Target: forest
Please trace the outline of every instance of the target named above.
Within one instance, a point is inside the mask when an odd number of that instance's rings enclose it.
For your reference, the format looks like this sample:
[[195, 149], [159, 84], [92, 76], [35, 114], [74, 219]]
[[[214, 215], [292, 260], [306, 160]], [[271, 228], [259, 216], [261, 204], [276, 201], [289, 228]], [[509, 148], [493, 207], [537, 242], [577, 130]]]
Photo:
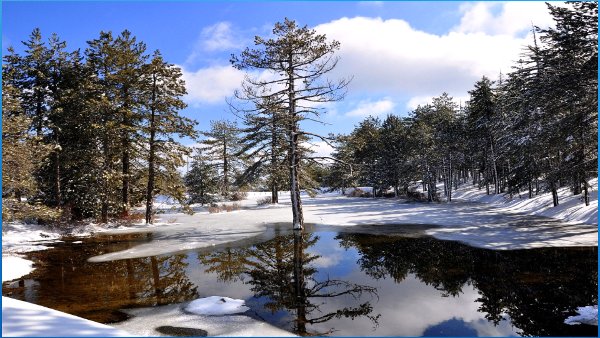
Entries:
[[[107, 31], [88, 41], [85, 50], [72, 50], [55, 34], [46, 39], [38, 28], [33, 30], [20, 54], [10, 47], [2, 65], [2, 220], [21, 220], [48, 223], [91, 219], [104, 223], [117, 219], [132, 219], [135, 208], [145, 206], [144, 221], [152, 222], [156, 196], [169, 196], [185, 207], [195, 203], [208, 204], [223, 200], [242, 199], [247, 191], [271, 191], [271, 198], [264, 203], [278, 203], [279, 191], [291, 191], [294, 228], [303, 228], [301, 190], [313, 195], [319, 188], [338, 189], [370, 186], [370, 191], [354, 190], [352, 194], [373, 197], [403, 197], [432, 202], [449, 201], [460, 184], [473, 184], [491, 194], [525, 195], [552, 194], [555, 207], [559, 203], [557, 189], [567, 186], [589, 206], [590, 179], [597, 177], [598, 37], [597, 2], [576, 2], [565, 7], [547, 5], [556, 25], [550, 28], [532, 27], [533, 39], [508, 73], [499, 73], [495, 80], [482, 75], [469, 92], [469, 101], [459, 104], [446, 92], [410, 112], [367, 118], [346, 135], [317, 135], [306, 129], [306, 121], [320, 122], [326, 102], [342, 101], [352, 77], [332, 80], [326, 78], [341, 60], [335, 55], [341, 45], [288, 18], [274, 26], [272, 37], [256, 37], [255, 46], [231, 57], [231, 65], [249, 75], [228, 101], [232, 120], [211, 121], [210, 130], [196, 130], [197, 122], [182, 115], [186, 90], [180, 68], [162, 58], [160, 51], [149, 52], [145, 43], [126, 30], [117, 35]], [[331, 157], [318, 157], [309, 148], [310, 141], [322, 141], [335, 146]], [[267, 71], [270, 77], [255, 76], [256, 71]], [[198, 146], [183, 145], [191, 138]]]

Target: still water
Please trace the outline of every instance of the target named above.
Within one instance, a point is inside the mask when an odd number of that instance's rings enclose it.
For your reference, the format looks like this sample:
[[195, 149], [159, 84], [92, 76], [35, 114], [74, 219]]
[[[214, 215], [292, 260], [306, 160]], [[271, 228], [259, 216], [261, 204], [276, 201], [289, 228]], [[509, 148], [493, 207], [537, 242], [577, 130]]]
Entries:
[[299, 235], [275, 227], [267, 238], [256, 243], [152, 257], [97, 263], [87, 262], [88, 257], [125, 249], [151, 240], [152, 234], [91, 237], [80, 243], [72, 243], [77, 239], [68, 239], [49, 250], [29, 253], [27, 257], [35, 262], [37, 269], [20, 281], [4, 283], [3, 294], [104, 323], [115, 323], [129, 318], [122, 310], [187, 302], [197, 298], [218, 295], [245, 300], [251, 310], [244, 314], [301, 335], [394, 336], [598, 336], [597, 326], [570, 326], [562, 323], [577, 306], [598, 304], [598, 248], [554, 248], [502, 251], [478, 249], [457, 242], [437, 240], [427, 236], [393, 233], [375, 235], [318, 229]]

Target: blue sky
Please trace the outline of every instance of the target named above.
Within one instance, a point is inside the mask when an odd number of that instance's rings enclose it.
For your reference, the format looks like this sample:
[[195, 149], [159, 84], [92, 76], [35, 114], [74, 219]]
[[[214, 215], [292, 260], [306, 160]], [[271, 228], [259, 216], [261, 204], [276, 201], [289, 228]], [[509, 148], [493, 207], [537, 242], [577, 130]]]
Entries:
[[[189, 95], [185, 98], [190, 106], [182, 113], [199, 121], [199, 129], [207, 129], [211, 120], [224, 118], [235, 119], [229, 112], [225, 102], [243, 78], [242, 73], [230, 67], [228, 57], [251, 45], [254, 35], [268, 35], [274, 23], [287, 17], [341, 42], [340, 62], [331, 79], [350, 76], [354, 78], [344, 101], [326, 106], [327, 113], [323, 116], [324, 126], [310, 124], [305, 127], [320, 133], [347, 133], [367, 115], [384, 116], [389, 113], [405, 115], [416, 106], [445, 91], [461, 102], [468, 99], [467, 92], [478, 78], [484, 75], [494, 78], [501, 72], [506, 73], [526, 44], [532, 42], [529, 30], [532, 23], [544, 27], [551, 23], [543, 2], [359, 2], [342, 1], [328, 2], [227, 1], [185, 2], [4, 2], [2, 6], [2, 37], [3, 55], [9, 44], [22, 51], [21, 41], [26, 40], [33, 28], [39, 27], [46, 38], [55, 32], [68, 43], [68, 49], [85, 49], [87, 40], [97, 38], [101, 29], [117, 34], [126, 28], [147, 44], [149, 52], [159, 48], [166, 60], [182, 67], [187, 84]], [[328, 148], [323, 144], [317, 142], [317, 147]]]

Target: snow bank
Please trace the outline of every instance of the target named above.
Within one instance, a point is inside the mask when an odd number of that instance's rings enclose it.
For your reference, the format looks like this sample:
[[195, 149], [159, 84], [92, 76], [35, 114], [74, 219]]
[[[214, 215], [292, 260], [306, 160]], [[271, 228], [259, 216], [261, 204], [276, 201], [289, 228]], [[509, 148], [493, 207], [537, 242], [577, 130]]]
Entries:
[[585, 324], [598, 326], [598, 305], [593, 305], [595, 306], [590, 306], [578, 307], [577, 311], [580, 315], [572, 316], [568, 317], [564, 322], [569, 325], [574, 325]]
[[32, 251], [43, 250], [49, 248], [47, 245], [58, 241], [62, 235], [57, 231], [55, 231], [33, 224], [16, 223], [6, 223], [2, 225], [2, 249], [3, 253], [11, 252], [12, 253], [20, 253]]
[[[327, 194], [312, 198], [303, 196], [304, 219], [306, 223], [330, 226], [385, 225], [403, 231], [402, 225], [427, 225], [426, 233], [439, 239], [456, 240], [478, 247], [500, 250], [534, 248], [552, 246], [597, 246], [598, 240], [597, 224], [566, 223], [547, 217], [525, 215], [514, 205], [511, 211], [499, 204], [463, 202], [441, 203], [404, 203], [398, 199], [356, 198]], [[193, 250], [236, 242], [254, 243], [264, 239], [268, 224], [282, 224], [291, 228], [292, 213], [289, 200], [283, 197], [276, 207], [247, 207], [235, 213], [166, 214], [157, 216], [158, 225], [150, 227], [142, 225], [106, 231], [107, 234], [142, 232], [152, 232], [152, 241], [124, 250], [90, 258], [94, 262], [143, 257]], [[251, 195], [253, 200], [267, 193]], [[597, 210], [596, 201], [590, 208]], [[465, 187], [462, 191], [473, 192]]]
[[131, 336], [131, 334], [115, 328], [41, 306], [21, 301], [6, 297], [2, 297], [2, 337], [13, 336], [45, 336], [58, 337], [81, 336], [101, 336], [105, 337], [124, 336]]
[[188, 312], [201, 315], [224, 315], [242, 313], [247, 311], [250, 309], [244, 305], [245, 301], [226, 297], [216, 296], [197, 299], [188, 304], [184, 309]]
[[559, 200], [559, 205], [554, 208], [551, 193], [543, 193], [528, 199], [527, 193], [511, 198], [506, 195], [486, 195], [486, 189], [478, 189], [470, 184], [463, 184], [457, 191], [453, 192], [453, 199], [475, 202], [489, 203], [502, 208], [502, 212], [517, 213], [522, 213], [559, 219], [565, 221], [598, 225], [598, 179], [595, 178], [589, 181], [590, 187], [590, 205], [586, 207], [582, 200], [583, 195], [573, 195], [569, 187], [563, 187], [558, 190]]
[[33, 224], [27, 224], [18, 222], [2, 223], [2, 250], [3, 254], [9, 253], [14, 254], [48, 249], [55, 243], [61, 242], [60, 238], [66, 235], [81, 237], [87, 237], [94, 233], [105, 231], [107, 227], [92, 223], [71, 228], [55, 228]]
[[32, 272], [34, 269], [32, 266], [33, 262], [22, 258], [17, 256], [2, 255], [2, 282], [7, 281], [13, 280], [19, 278]]
[[123, 310], [134, 317], [124, 322], [113, 324], [113, 326], [139, 336], [156, 336], [160, 334], [155, 330], [162, 326], [173, 326], [183, 328], [201, 329], [207, 331], [209, 336], [276, 336], [281, 337], [294, 335], [269, 324], [243, 315], [213, 316], [207, 316], [192, 314], [185, 312], [180, 304], [167, 305], [149, 308]]

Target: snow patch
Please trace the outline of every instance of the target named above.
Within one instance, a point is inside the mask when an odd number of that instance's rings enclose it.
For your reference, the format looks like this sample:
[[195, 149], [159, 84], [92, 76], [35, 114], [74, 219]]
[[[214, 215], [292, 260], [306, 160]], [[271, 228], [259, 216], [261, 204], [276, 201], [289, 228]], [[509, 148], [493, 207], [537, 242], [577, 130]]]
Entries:
[[158, 336], [156, 328], [165, 325], [189, 328], [201, 329], [207, 331], [209, 336], [275, 336], [279, 337], [288, 336], [295, 336], [289, 332], [280, 329], [268, 323], [264, 322], [242, 315], [214, 316], [203, 316], [195, 314], [189, 314], [182, 310], [181, 304], [172, 304], [168, 305], [147, 308], [129, 309], [123, 311], [133, 316], [133, 317], [123, 322], [112, 324], [114, 327], [125, 330], [135, 335], [144, 336]]
[[34, 269], [32, 266], [33, 262], [17, 256], [2, 255], [2, 282], [7, 281], [13, 280], [19, 278], [32, 272]]
[[215, 296], [197, 299], [188, 304], [185, 308], [185, 311], [201, 315], [207, 315], [211, 316], [216, 315], [224, 315], [242, 313], [247, 311], [250, 309], [244, 305], [245, 301], [244, 300], [234, 299], [226, 297]]
[[453, 192], [453, 199], [466, 201], [488, 203], [502, 208], [502, 212], [513, 213], [522, 213], [559, 219], [567, 222], [593, 224], [598, 225], [598, 179], [594, 178], [588, 182], [590, 186], [589, 191], [590, 205], [586, 207], [582, 200], [583, 194], [577, 195], [573, 195], [568, 186], [558, 189], [559, 205], [554, 208], [552, 200], [552, 194], [545, 192], [531, 198], [527, 198], [527, 193], [516, 195], [511, 198], [507, 195], [486, 195], [486, 189], [478, 189], [470, 184], [463, 184], [457, 191]]
[[590, 306], [578, 307], [577, 311], [580, 315], [572, 316], [568, 317], [563, 323], [570, 325], [574, 325], [585, 324], [598, 326], [598, 305], [593, 305], [595, 306]]
[[13, 336], [29, 337], [38, 336], [69, 337], [78, 336], [97, 337], [132, 336], [131, 334], [115, 328], [51, 309], [41, 306], [2, 296], [2, 337]]

